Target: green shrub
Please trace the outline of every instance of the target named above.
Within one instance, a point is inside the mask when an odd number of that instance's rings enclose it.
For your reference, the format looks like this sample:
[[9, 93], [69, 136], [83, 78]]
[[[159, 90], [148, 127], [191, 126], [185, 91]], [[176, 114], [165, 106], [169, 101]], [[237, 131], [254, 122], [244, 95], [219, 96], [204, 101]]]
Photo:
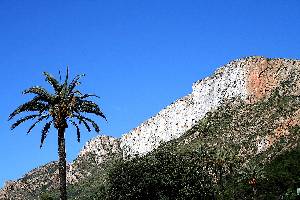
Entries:
[[222, 186], [227, 180], [226, 178], [228, 173], [225, 169], [226, 163], [224, 159], [222, 162], [211, 154], [209, 154], [205, 151], [187, 151], [181, 152], [177, 151], [172, 147], [165, 146], [143, 157], [133, 159], [129, 161], [119, 161], [110, 172], [109, 175], [108, 199], [208, 199], [215, 197], [222, 194], [221, 191], [223, 190]]

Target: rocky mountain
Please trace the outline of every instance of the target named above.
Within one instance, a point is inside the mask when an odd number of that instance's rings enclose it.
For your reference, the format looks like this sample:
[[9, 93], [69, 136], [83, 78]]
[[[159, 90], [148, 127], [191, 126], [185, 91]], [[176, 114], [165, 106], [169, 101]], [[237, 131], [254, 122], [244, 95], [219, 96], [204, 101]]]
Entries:
[[[196, 122], [204, 117], [206, 113], [218, 107], [227, 99], [231, 99], [237, 97], [250, 104], [254, 103], [269, 96], [275, 88], [279, 86], [281, 82], [288, 80], [294, 74], [298, 72], [300, 61], [284, 59], [269, 59], [262, 57], [247, 57], [249, 58], [240, 59], [233, 61], [221, 67], [210, 77], [198, 81], [193, 84], [193, 92], [184, 97], [177, 100], [162, 110], [156, 115], [143, 123], [128, 133], [124, 134], [121, 139], [121, 146], [124, 156], [131, 156], [137, 154], [142, 155], [154, 149], [162, 142], [169, 141], [179, 137], [194, 125]], [[291, 89], [292, 93], [297, 93], [297, 86]]]
[[[193, 92], [177, 100], [120, 138], [114, 138], [106, 136], [98, 136], [87, 143], [73, 162], [68, 165], [69, 196], [74, 199], [99, 199], [103, 195], [108, 196], [112, 199], [121, 199], [116, 194], [124, 188], [113, 190], [114, 181], [108, 179], [114, 175], [114, 166], [122, 166], [122, 170], [127, 168], [120, 163], [121, 159], [134, 169], [143, 171], [144, 166], [154, 166], [162, 161], [156, 159], [163, 153], [167, 155], [176, 155], [182, 162], [186, 159], [186, 155], [194, 157], [194, 153], [203, 148], [208, 149], [204, 160], [195, 160], [197, 167], [207, 168], [206, 179], [211, 181], [209, 191], [215, 196], [228, 193], [218, 185], [223, 175], [217, 176], [214, 170], [221, 159], [216, 159], [215, 154], [221, 155], [222, 173], [228, 177], [233, 168], [239, 171], [250, 171], [245, 179], [253, 178], [250, 174], [262, 165], [264, 170], [272, 166], [278, 157], [298, 148], [299, 141], [300, 103], [300, 61], [287, 59], [272, 59], [256, 56], [235, 60], [221, 67], [211, 76], [193, 83]], [[0, 193], [0, 199], [35, 199], [46, 198], [47, 193], [56, 196], [58, 170], [55, 161], [33, 170], [16, 181], [8, 181]], [[164, 157], [165, 161], [172, 158], [170, 162], [177, 166], [176, 160], [171, 157]], [[238, 166], [233, 167], [226, 162], [232, 161], [233, 157]], [[215, 163], [209, 167], [201, 165], [204, 163]], [[186, 161], [187, 165], [195, 167], [192, 162]], [[113, 180], [119, 180], [123, 176], [119, 175]], [[147, 177], [148, 172], [139, 177], [143, 178]], [[248, 190], [239, 189], [240, 194]], [[240, 177], [237, 172], [232, 177]], [[232, 193], [230, 198], [238, 198]], [[131, 176], [127, 176], [123, 179], [129, 180]], [[144, 191], [148, 188], [142, 190], [138, 187], [137, 191]], [[250, 188], [258, 195], [255, 188]], [[127, 180], [123, 185], [130, 184]], [[233, 187], [231, 183], [227, 188]], [[131, 189], [136, 185], [130, 185]], [[281, 195], [281, 189], [277, 197]], [[186, 191], [185, 194], [193, 194]], [[154, 181], [159, 182], [162, 178]], [[135, 192], [131, 191], [130, 196]]]
[[[70, 184], [74, 184], [86, 177], [93, 176], [93, 173], [100, 171], [103, 167], [105, 168], [107, 161], [111, 160], [115, 158], [121, 157], [121, 151], [119, 139], [111, 137], [105, 136], [98, 136], [85, 144], [85, 145], [77, 157], [73, 162], [68, 164], [67, 169], [67, 182]], [[58, 167], [56, 162], [52, 162], [50, 163], [35, 169], [26, 174], [21, 178], [15, 181], [7, 181], [4, 187], [0, 192], [0, 199], [39, 199], [43, 191], [50, 191], [59, 188], [58, 181], [59, 180], [58, 173]]]

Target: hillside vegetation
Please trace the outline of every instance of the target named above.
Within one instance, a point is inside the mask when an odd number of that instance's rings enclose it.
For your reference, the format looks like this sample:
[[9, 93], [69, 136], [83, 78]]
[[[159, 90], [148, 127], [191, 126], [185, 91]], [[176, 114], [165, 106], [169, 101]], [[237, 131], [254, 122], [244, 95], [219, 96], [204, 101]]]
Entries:
[[[296, 95], [291, 95], [285, 92], [290, 83], [284, 83], [273, 92], [270, 97], [254, 104], [247, 104], [237, 98], [229, 100], [216, 110], [210, 112], [191, 129], [178, 139], [163, 144], [157, 149], [142, 157], [137, 157], [125, 161], [116, 157], [110, 160], [105, 168], [97, 169], [96, 165], [92, 171], [93, 175], [74, 185], [69, 186], [70, 199], [296, 199], [296, 189], [300, 184], [300, 168], [299, 123], [300, 97]], [[51, 192], [43, 195], [51, 199]]]

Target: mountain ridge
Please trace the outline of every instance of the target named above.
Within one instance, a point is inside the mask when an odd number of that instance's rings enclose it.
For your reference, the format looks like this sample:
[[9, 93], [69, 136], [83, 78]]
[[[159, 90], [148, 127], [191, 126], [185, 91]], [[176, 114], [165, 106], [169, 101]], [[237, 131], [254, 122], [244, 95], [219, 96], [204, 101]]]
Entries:
[[[150, 152], [155, 149], [163, 143], [179, 138], [190, 129], [209, 112], [213, 111], [230, 99], [239, 98], [248, 104], [253, 104], [264, 99], [269, 97], [276, 88], [283, 82], [289, 79], [292, 73], [300, 68], [300, 61], [289, 59], [270, 59], [260, 56], [253, 56], [235, 60], [217, 69], [213, 75], [193, 83], [193, 92], [175, 101], [150, 118], [119, 138], [115, 138], [107, 136], [98, 136], [86, 143], [75, 160], [68, 165], [68, 183], [73, 184], [79, 181], [83, 178], [92, 175], [86, 170], [80, 164], [90, 162], [96, 166], [103, 164], [112, 157], [122, 157], [126, 159], [135, 156], [142, 156]], [[27, 183], [28, 176], [35, 174], [39, 175], [46, 170], [52, 169], [52, 178], [50, 182], [55, 186], [57, 171], [51, 167], [56, 165], [54, 162], [38, 168], [37, 168], [16, 181], [8, 182], [0, 192], [0, 199], [10, 198], [9, 195], [12, 191], [22, 190], [34, 182]], [[260, 151], [264, 151], [271, 145], [268, 141], [277, 139], [267, 137], [257, 138], [257, 146]], [[290, 88], [291, 94], [299, 94], [300, 83], [300, 79], [297, 75], [295, 79], [296, 84], [295, 88]], [[284, 121], [282, 130], [284, 130], [284, 123], [287, 127], [294, 120], [288, 121]], [[92, 162], [87, 160], [92, 158]], [[20, 197], [13, 197], [17, 199]]]

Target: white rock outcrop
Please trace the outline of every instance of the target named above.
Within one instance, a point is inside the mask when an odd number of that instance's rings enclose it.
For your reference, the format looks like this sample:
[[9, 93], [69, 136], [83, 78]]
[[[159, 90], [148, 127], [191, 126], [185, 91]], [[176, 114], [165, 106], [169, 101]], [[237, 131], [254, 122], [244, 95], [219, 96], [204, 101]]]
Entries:
[[[136, 155], [144, 155], [149, 152], [158, 147], [162, 142], [166, 142], [179, 137], [193, 126], [198, 121], [204, 117], [207, 112], [211, 111], [221, 105], [226, 100], [237, 97], [249, 103], [253, 103], [266, 97], [271, 94], [272, 90], [278, 86], [281, 81], [287, 80], [289, 75], [294, 71], [300, 67], [300, 60], [282, 59], [270, 59], [259, 56], [253, 56], [235, 60], [221, 67], [211, 76], [198, 81], [193, 84], [191, 93], [175, 101], [152, 117], [127, 133], [123, 134], [120, 140], [120, 147], [123, 153], [124, 158]], [[85, 148], [80, 154], [81, 156], [91, 148]], [[98, 144], [96, 140], [91, 143], [90, 147]]]
[[89, 160], [94, 164], [99, 165], [109, 159], [114, 155], [121, 154], [120, 143], [119, 139], [108, 136], [97, 136], [97, 137], [87, 142], [82, 149], [77, 157], [73, 162], [68, 165], [67, 178], [68, 183], [73, 183], [77, 182], [82, 178], [90, 174], [83, 171], [81, 170], [84, 170], [81, 165], [86, 163], [88, 159], [92, 159], [93, 160]]
[[232, 62], [217, 70], [214, 75], [194, 83], [192, 93], [177, 100], [173, 103], [162, 110], [156, 115], [147, 120], [137, 127], [122, 136], [120, 145], [123, 151], [123, 156], [126, 157], [136, 155], [143, 155], [158, 147], [161, 142], [165, 142], [180, 137], [183, 133], [189, 129], [209, 111], [210, 111], [218, 106], [226, 99], [239, 96], [243, 99], [247, 99], [246, 82], [246, 70], [243, 64], [243, 59]]

